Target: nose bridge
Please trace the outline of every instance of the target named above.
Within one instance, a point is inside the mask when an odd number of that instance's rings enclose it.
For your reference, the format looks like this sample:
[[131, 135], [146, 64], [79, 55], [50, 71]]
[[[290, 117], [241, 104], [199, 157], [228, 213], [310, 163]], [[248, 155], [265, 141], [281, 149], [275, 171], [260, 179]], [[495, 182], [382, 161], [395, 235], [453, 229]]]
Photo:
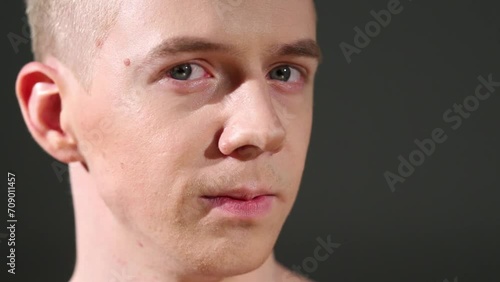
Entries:
[[264, 83], [259, 80], [253, 80], [242, 85], [238, 91], [230, 94], [234, 102], [234, 110], [233, 115], [236, 115], [248, 124], [248, 126], [254, 126], [259, 128], [263, 128], [272, 124], [278, 121], [271, 98]]
[[256, 79], [250, 80], [242, 84], [234, 91], [227, 96], [228, 100], [226, 104], [226, 110], [230, 113], [220, 140], [221, 146], [221, 151], [226, 154], [243, 147], [247, 149], [251, 147], [255, 150], [270, 151], [276, 152], [281, 147], [284, 140], [285, 130], [274, 108], [272, 98], [269, 93], [267, 83], [264, 78], [263, 80]]

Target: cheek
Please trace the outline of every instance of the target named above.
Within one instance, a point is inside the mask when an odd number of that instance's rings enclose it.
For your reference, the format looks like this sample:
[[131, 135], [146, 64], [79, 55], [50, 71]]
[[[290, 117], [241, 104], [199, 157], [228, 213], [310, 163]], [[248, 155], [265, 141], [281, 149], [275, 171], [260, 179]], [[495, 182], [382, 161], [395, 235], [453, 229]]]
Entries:
[[291, 166], [290, 170], [294, 172], [290, 177], [293, 177], [294, 183], [300, 183], [305, 165], [310, 139], [312, 127], [312, 110], [306, 110], [303, 114], [299, 115], [293, 120], [291, 120], [288, 128], [287, 143], [284, 154], [286, 155], [287, 163]]
[[312, 127], [313, 108], [312, 107], [312, 95], [307, 94], [301, 99], [296, 101], [290, 106], [291, 110], [285, 107], [281, 108], [278, 108], [282, 123], [286, 129], [287, 135], [287, 143], [289, 146], [292, 154], [297, 154], [300, 159], [304, 158], [309, 145]]
[[158, 119], [140, 115], [134, 119], [123, 117], [116, 124], [110, 132], [104, 136], [97, 151], [91, 155], [90, 170], [103, 199], [116, 216], [127, 222], [144, 222], [138, 224], [151, 224], [150, 229], [161, 228], [156, 222], [170, 222], [178, 217], [180, 205], [184, 197], [183, 184], [187, 176], [186, 168], [190, 167], [203, 153], [201, 144], [194, 144], [193, 140], [201, 140], [199, 136], [191, 136], [197, 131], [186, 131], [187, 125], [174, 125], [162, 120], [166, 119], [157, 114]]

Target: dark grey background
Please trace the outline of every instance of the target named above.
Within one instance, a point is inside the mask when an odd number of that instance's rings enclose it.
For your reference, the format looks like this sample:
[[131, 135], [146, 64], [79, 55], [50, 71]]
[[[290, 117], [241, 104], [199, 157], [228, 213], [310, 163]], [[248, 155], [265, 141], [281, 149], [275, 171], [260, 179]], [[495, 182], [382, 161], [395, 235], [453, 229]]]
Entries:
[[[442, 114], [456, 103], [463, 103], [464, 98], [473, 94], [478, 83], [477, 77], [492, 74], [493, 80], [500, 81], [500, 4], [499, 0], [465, 1], [400, 1], [404, 11], [393, 16], [389, 25], [381, 30], [361, 52], [353, 55], [351, 63], [347, 62], [339, 47], [341, 41], [353, 45], [354, 27], [364, 28], [373, 18], [369, 11], [386, 9], [388, 0], [317, 1], [319, 20], [319, 41], [325, 57], [317, 76], [313, 133], [303, 181], [297, 202], [284, 227], [276, 247], [277, 258], [289, 267], [310, 261], [318, 244], [316, 238], [328, 238], [341, 245], [326, 260], [318, 263], [316, 269], [310, 273], [302, 271], [318, 281], [398, 281], [438, 282], [445, 281], [500, 281], [500, 151], [499, 123], [500, 87], [488, 99], [480, 102], [479, 108], [455, 131], [443, 119]], [[15, 278], [6, 275], [6, 241], [0, 237], [0, 281], [67, 281], [72, 273], [75, 257], [74, 226], [71, 196], [68, 192], [68, 175], [64, 174], [60, 182], [52, 166], [53, 160], [32, 140], [22, 120], [15, 96], [14, 83], [17, 73], [23, 64], [32, 59], [28, 42], [14, 48], [7, 37], [9, 33], [25, 37], [22, 1], [9, 1], [2, 18], [2, 89], [3, 123], [2, 138], [7, 156], [2, 161], [3, 173], [14, 172], [17, 177], [17, 258]], [[432, 129], [441, 127], [448, 137], [405, 182], [396, 184], [395, 193], [390, 190], [382, 174], [387, 170], [397, 173], [398, 155], [408, 156], [416, 147], [412, 140], [430, 138]], [[0, 193], [1, 215], [0, 233], [5, 233], [7, 187], [4, 183], [5, 191]]]

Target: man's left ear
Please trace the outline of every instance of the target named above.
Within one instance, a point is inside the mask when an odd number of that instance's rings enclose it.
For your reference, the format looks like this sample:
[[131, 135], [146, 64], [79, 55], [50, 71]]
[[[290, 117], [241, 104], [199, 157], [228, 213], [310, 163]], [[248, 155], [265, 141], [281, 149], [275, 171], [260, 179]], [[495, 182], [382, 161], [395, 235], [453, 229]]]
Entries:
[[29, 131], [38, 144], [49, 154], [56, 159], [62, 162], [67, 163], [84, 160], [77, 149], [76, 139], [72, 135], [68, 124], [61, 119], [64, 100], [60, 92], [60, 78], [58, 73], [51, 67], [40, 62], [30, 62], [23, 67], [18, 75], [16, 85], [16, 94], [21, 110], [23, 117]]

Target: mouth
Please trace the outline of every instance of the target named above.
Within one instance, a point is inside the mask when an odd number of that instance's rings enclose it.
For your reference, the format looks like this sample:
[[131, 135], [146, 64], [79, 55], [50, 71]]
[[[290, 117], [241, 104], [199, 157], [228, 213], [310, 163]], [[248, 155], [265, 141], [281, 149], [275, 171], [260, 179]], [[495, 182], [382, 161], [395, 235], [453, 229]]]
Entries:
[[242, 219], [250, 219], [265, 215], [271, 211], [276, 194], [268, 193], [269, 189], [250, 189], [244, 186], [243, 188], [235, 189], [201, 197], [203, 201], [207, 204], [209, 208], [219, 211], [222, 216], [236, 217]]

